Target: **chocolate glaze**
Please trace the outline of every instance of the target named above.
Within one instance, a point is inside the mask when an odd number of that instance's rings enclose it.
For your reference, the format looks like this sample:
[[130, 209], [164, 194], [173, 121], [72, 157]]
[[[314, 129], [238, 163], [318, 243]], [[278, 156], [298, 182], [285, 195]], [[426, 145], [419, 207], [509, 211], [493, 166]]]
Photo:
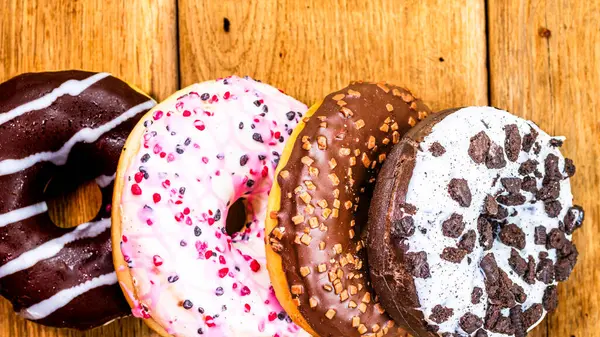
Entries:
[[[431, 111], [405, 89], [383, 84], [353, 83], [348, 87], [327, 96], [298, 136], [288, 162], [277, 177], [281, 190], [281, 207], [278, 216], [278, 226], [271, 234], [271, 240], [278, 241], [281, 245], [274, 244], [282, 258], [286, 278], [301, 313], [319, 336], [360, 336], [366, 334], [396, 336], [405, 332], [397, 328], [379, 305], [370, 285], [362, 230], [366, 222], [368, 205], [377, 172], [390, 149], [417, 120], [426, 116]], [[308, 195], [315, 212], [311, 215], [306, 202]], [[303, 214], [304, 219], [295, 225], [292, 217]], [[284, 231], [278, 240], [275, 230]], [[336, 218], [336, 208], [340, 214]]]
[[[75, 133], [85, 128], [96, 128], [116, 118], [134, 106], [145, 102], [150, 99], [115, 77], [108, 76], [95, 83], [76, 96], [64, 95], [59, 97], [47, 108], [28, 112], [0, 125], [0, 162], [9, 159], [21, 159], [36, 153], [59, 150]], [[44, 201], [49, 197], [44, 191], [49, 181], [55, 179], [68, 182], [69, 188], [103, 175], [111, 176], [115, 173], [121, 149], [130, 131], [145, 111], [139, 114], [100, 136], [94, 143], [78, 143], [72, 149], [65, 165], [57, 166], [50, 162], [40, 162], [26, 169], [10, 174], [0, 175], [0, 215]], [[0, 279], [0, 294], [12, 302], [15, 311], [21, 311], [41, 302], [59, 292], [113, 271], [110, 231], [106, 230], [96, 237], [78, 240], [65, 245], [55, 256], [43, 260], [31, 267]], [[86, 329], [101, 325], [115, 318], [131, 313], [118, 284], [96, 288], [77, 297], [65, 306], [35, 322], [50, 326]], [[54, 226], [47, 212], [0, 227], [0, 267], [48, 241], [72, 232], [76, 228], [64, 229]], [[0, 84], [0, 115], [47, 94], [68, 80], [83, 80], [95, 74], [81, 71], [63, 71], [52, 73], [31, 73], [18, 76]], [[101, 210], [93, 221], [110, 217], [110, 209], [113, 187], [113, 183], [101, 189], [103, 198]]]
[[[414, 336], [438, 336], [433, 332], [427, 331], [427, 327], [423, 320], [423, 314], [414, 308], [419, 308], [419, 301], [414, 284], [412, 275], [406, 267], [406, 257], [402, 248], [395, 245], [391, 237], [392, 219], [401, 218], [405, 208], [404, 203], [419, 147], [419, 142], [430, 133], [433, 126], [457, 109], [443, 111], [432, 115], [407, 132], [405, 136], [390, 154], [387, 160], [390, 164], [384, 165], [379, 174], [378, 181], [374, 191], [374, 197], [371, 201], [367, 234], [367, 251], [370, 258], [370, 274], [376, 292], [381, 295], [381, 302], [396, 322]], [[398, 268], [384, 272], [390, 263]]]

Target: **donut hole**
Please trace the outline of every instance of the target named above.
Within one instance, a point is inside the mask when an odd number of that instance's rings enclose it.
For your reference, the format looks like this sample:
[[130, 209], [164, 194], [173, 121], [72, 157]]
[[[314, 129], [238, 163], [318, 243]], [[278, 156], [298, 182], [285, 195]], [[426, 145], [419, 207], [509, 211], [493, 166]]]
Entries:
[[229, 208], [228, 213], [226, 220], [226, 231], [228, 235], [232, 236], [236, 233], [240, 232], [245, 228], [247, 217], [246, 208], [247, 210], [247, 204], [246, 199], [240, 198], [235, 201]]
[[45, 190], [46, 201], [48, 206], [48, 211], [50, 218], [56, 226], [63, 228], [71, 228], [90, 221], [94, 219], [98, 214], [102, 205], [102, 194], [99, 186], [93, 181], [88, 182], [74, 186], [65, 178], [56, 177], [50, 180]]

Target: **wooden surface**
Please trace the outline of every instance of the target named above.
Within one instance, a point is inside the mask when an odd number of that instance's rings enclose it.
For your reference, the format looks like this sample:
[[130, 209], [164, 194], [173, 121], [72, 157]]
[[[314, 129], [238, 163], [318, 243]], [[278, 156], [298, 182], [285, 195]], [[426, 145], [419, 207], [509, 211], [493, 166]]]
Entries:
[[[600, 216], [600, 107], [600, 0], [533, 0], [370, 0], [261, 0], [92, 0], [0, 0], [0, 82], [22, 72], [75, 68], [111, 72], [149, 92], [160, 101], [181, 86], [230, 74], [248, 75], [277, 86], [308, 104], [353, 79], [384, 80], [408, 87], [435, 109], [465, 105], [492, 104], [533, 120], [550, 133], [568, 136], [563, 153], [576, 161], [578, 172], [572, 181], [575, 199], [586, 208], [585, 228], [574, 236], [580, 252], [580, 261], [569, 281], [559, 287], [561, 306], [530, 336], [575, 337], [599, 336], [600, 286], [599, 220]], [[0, 299], [0, 337], [63, 337], [102, 336], [144, 337], [156, 336], [132, 317], [86, 333], [47, 328], [26, 322], [14, 314], [6, 301]], [[86, 220], [64, 207], [55, 211], [58, 223], [72, 223]], [[74, 202], [92, 209], [94, 205], [94, 187]]]

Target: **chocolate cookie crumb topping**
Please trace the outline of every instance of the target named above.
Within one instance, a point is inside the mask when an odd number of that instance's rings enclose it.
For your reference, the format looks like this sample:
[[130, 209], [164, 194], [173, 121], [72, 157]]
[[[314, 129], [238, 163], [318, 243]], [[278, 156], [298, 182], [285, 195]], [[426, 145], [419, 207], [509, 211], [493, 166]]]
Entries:
[[525, 152], [529, 152], [531, 149], [538, 135], [538, 133], [535, 129], [531, 128], [531, 131], [523, 137], [522, 142], [522, 150]]
[[563, 220], [565, 228], [565, 232], [570, 235], [577, 229], [581, 227], [583, 223], [584, 219], [584, 210], [579, 205], [575, 205], [570, 207], [565, 216]]
[[522, 205], [526, 202], [526, 197], [523, 195], [519, 193], [510, 193], [507, 195], [502, 195], [498, 196], [497, 201], [501, 204], [507, 206], [515, 206]]
[[438, 142], [433, 142], [429, 149], [429, 150], [432, 154], [434, 157], [438, 157], [442, 155], [446, 152], [445, 148]]
[[453, 200], [459, 203], [460, 206], [465, 207], [469, 207], [471, 203], [471, 193], [468, 184], [467, 180], [461, 179], [453, 178], [448, 185], [448, 192]]
[[488, 337], [488, 335], [486, 331], [482, 329], [480, 329], [475, 333], [474, 337]]
[[558, 200], [553, 200], [544, 203], [544, 208], [547, 215], [552, 218], [557, 218], [560, 213], [562, 209], [562, 206]]
[[543, 308], [541, 304], [537, 303], [535, 304], [534, 304], [528, 309], [523, 312], [523, 324], [526, 329], [530, 328], [532, 326], [540, 320], [542, 316], [543, 312]]
[[558, 303], [558, 297], [557, 290], [556, 286], [553, 285], [546, 287], [542, 301], [543, 308], [548, 312], [552, 312], [556, 310]]
[[423, 251], [414, 253], [410, 252], [405, 254], [405, 258], [409, 267], [409, 271], [414, 277], [421, 278], [428, 278], [431, 276], [430, 273], [429, 266], [427, 262], [427, 254]]
[[469, 312], [467, 312], [460, 318], [459, 323], [461, 328], [466, 332], [470, 334], [474, 332], [483, 325], [483, 320], [479, 317]]
[[554, 282], [554, 266], [552, 260], [548, 259], [543, 259], [538, 263], [536, 271], [536, 278], [540, 281], [546, 284], [550, 284]]
[[440, 256], [441, 258], [450, 262], [456, 263], [460, 263], [466, 255], [468, 251], [459, 248], [451, 247], [445, 247], [441, 255]]
[[547, 238], [546, 229], [544, 226], [536, 226], [534, 232], [534, 243], [537, 245], [546, 245]]
[[564, 171], [568, 178], [572, 177], [576, 172], [576, 168], [572, 160], [568, 158], [565, 158], [564, 165]]
[[537, 166], [539, 163], [537, 160], [533, 159], [528, 159], [522, 163], [521, 164], [518, 170], [519, 174], [523, 175], [524, 176], [531, 174], [536, 170]]
[[470, 145], [468, 150], [468, 154], [475, 163], [479, 164], [483, 163], [489, 151], [490, 145], [490, 139], [484, 131], [482, 131], [473, 136], [470, 140]]
[[513, 248], [511, 251], [511, 255], [508, 261], [510, 266], [513, 270], [518, 276], [524, 276], [528, 266], [526, 260], [520, 256], [519, 252]]
[[502, 227], [500, 231], [499, 237], [500, 241], [506, 245], [514, 247], [520, 249], [524, 249], [525, 247], [526, 236], [525, 235], [521, 228], [514, 224], [509, 224]]
[[535, 283], [536, 271], [535, 260], [533, 256], [529, 255], [528, 258], [527, 270], [523, 278], [527, 284], [533, 284]]
[[448, 320], [453, 314], [453, 309], [439, 305], [436, 305], [432, 310], [432, 312], [430, 316], [429, 315], [429, 319], [439, 324], [444, 322]]
[[487, 155], [486, 160], [486, 167], [490, 169], [498, 169], [506, 167], [506, 162], [503, 148], [491, 141], [490, 145], [490, 149]]
[[401, 240], [399, 239], [407, 238], [413, 235], [415, 231], [414, 219], [410, 216], [406, 216], [398, 220], [392, 221], [391, 234], [392, 238], [396, 240]]
[[494, 197], [493, 196], [488, 194], [486, 196], [484, 200], [484, 210], [486, 214], [490, 215], [494, 215], [498, 214], [498, 204]]
[[514, 177], [510, 177], [512, 178], [501, 178], [501, 183], [504, 188], [510, 193], [519, 193], [521, 189], [522, 181], [520, 178]]
[[458, 247], [465, 250], [469, 253], [471, 253], [475, 247], [476, 237], [477, 236], [475, 231], [474, 230], [470, 230], [462, 236], [459, 242]]
[[517, 305], [510, 309], [510, 319], [513, 326], [514, 330], [515, 337], [525, 337], [527, 333], [527, 327], [524, 325], [523, 320], [523, 316], [522, 309], [521, 305]]
[[442, 229], [443, 235], [448, 237], [457, 238], [460, 236], [464, 229], [465, 225], [463, 221], [463, 216], [454, 212], [449, 218], [442, 223]]
[[471, 302], [472, 304], [476, 304], [480, 303], [481, 298], [483, 294], [483, 292], [482, 288], [478, 287], [474, 287], [471, 296]]
[[511, 125], [506, 125], [504, 129], [506, 138], [505, 139], [505, 147], [507, 158], [511, 161], [515, 162], [518, 158], [521, 147], [521, 137], [518, 128], [516, 124], [509, 124]]
[[492, 248], [494, 239], [493, 237], [492, 226], [489, 221], [485, 218], [480, 216], [478, 219], [478, 223], [479, 241], [480, 245], [485, 249], [483, 250], [488, 250]]
[[521, 185], [521, 189], [535, 194], [537, 191], [537, 180], [533, 177], [524, 177]]

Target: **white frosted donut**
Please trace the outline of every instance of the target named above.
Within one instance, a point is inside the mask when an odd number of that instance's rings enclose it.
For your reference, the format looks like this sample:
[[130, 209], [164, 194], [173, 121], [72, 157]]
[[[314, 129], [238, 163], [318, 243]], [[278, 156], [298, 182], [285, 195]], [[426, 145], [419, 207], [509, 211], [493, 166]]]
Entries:
[[[305, 105], [270, 86], [247, 78], [231, 77], [224, 79], [195, 84], [177, 93], [151, 111], [131, 135], [118, 174], [119, 185], [114, 216], [120, 225], [115, 226], [113, 236], [121, 240], [115, 259], [120, 280], [125, 291], [130, 294], [134, 313], [151, 321], [150, 325], [162, 334], [178, 336], [295, 336], [307, 334], [289, 320], [275, 297], [265, 263], [264, 226], [268, 194], [272, 184], [274, 171], [286, 139], [307, 109]], [[245, 199], [247, 218], [246, 225], [241, 231], [230, 236], [226, 231], [226, 220], [230, 206], [240, 198]]]

